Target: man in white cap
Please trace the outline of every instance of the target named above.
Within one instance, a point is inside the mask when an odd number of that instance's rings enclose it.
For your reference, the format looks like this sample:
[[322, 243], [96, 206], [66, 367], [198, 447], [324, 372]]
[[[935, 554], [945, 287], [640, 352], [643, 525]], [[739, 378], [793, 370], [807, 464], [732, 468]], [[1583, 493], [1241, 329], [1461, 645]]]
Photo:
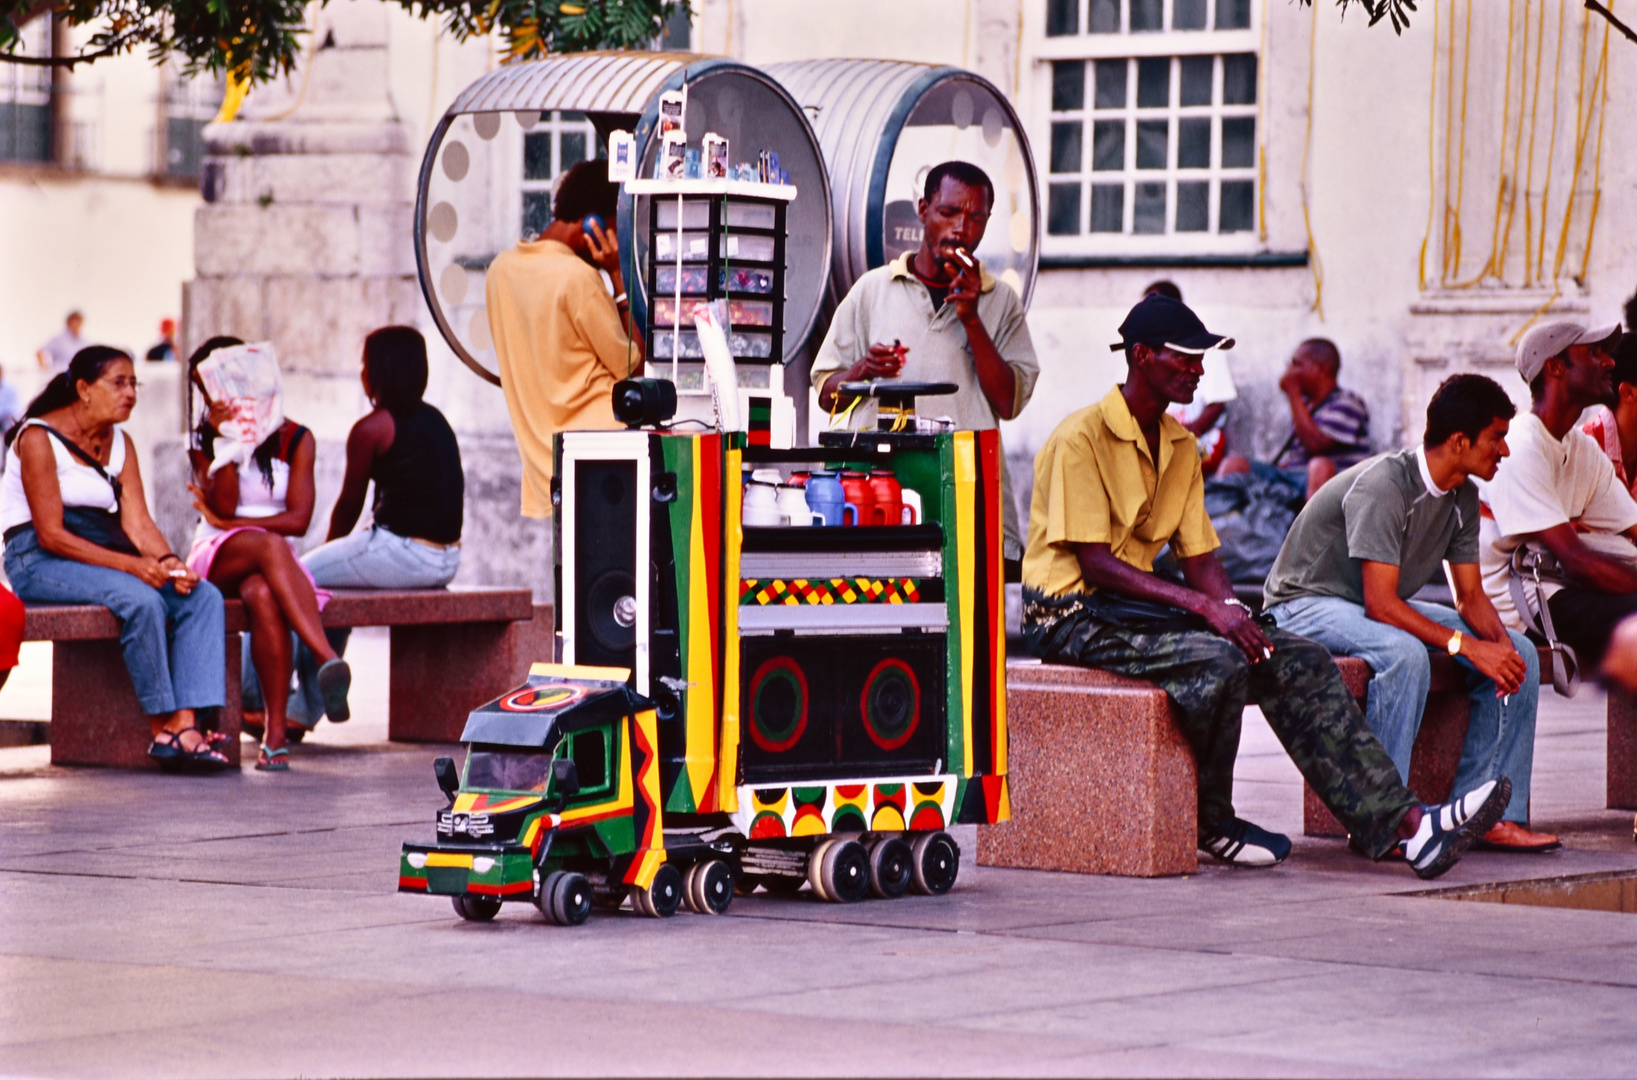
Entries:
[[[1595, 671], [1617, 623], [1637, 610], [1637, 548], [1629, 541], [1637, 527], [1637, 505], [1597, 443], [1575, 426], [1584, 409], [1607, 399], [1612, 392], [1613, 351], [1622, 334], [1617, 324], [1592, 328], [1561, 321], [1533, 328], [1520, 340], [1515, 358], [1518, 372], [1531, 389], [1532, 409], [1514, 421], [1507, 439], [1511, 453], [1484, 488], [1479, 555], [1485, 590], [1502, 619], [1514, 629], [1535, 631], [1572, 648], [1581, 671]], [[1550, 555], [1558, 570], [1545, 569], [1539, 584], [1512, 571], [1513, 553], [1525, 543]], [[1525, 611], [1515, 602], [1521, 595]]]

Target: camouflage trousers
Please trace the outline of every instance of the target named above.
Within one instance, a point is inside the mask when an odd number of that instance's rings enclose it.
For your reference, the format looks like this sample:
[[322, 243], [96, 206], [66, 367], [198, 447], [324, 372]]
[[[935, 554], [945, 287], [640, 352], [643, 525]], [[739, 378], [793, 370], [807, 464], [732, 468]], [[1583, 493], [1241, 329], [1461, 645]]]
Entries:
[[1206, 631], [1147, 633], [1097, 622], [1072, 598], [1045, 598], [1029, 589], [1025, 599], [1024, 634], [1029, 651], [1046, 661], [1097, 668], [1152, 682], [1165, 690], [1197, 764], [1200, 832], [1231, 820], [1233, 775], [1245, 703], [1254, 699], [1302, 775], [1362, 849], [1379, 859], [1397, 843], [1396, 829], [1405, 812], [1418, 801], [1401, 781], [1396, 767], [1365, 721], [1327, 650], [1316, 642], [1278, 629], [1265, 630], [1275, 649], [1271, 658], [1252, 665], [1232, 642]]

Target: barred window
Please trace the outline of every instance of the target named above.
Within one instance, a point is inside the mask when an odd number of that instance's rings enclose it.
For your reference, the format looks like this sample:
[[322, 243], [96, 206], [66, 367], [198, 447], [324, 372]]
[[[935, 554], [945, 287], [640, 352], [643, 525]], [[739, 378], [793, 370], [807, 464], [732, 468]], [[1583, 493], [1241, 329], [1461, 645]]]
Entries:
[[579, 162], [600, 156], [594, 129], [584, 113], [572, 111], [545, 112], [523, 136], [522, 205], [522, 234], [531, 239], [545, 230], [552, 220], [551, 195], [554, 182], [561, 173]]
[[[1037, 0], [1045, 5], [1044, 36], [1038, 51], [1049, 76], [1044, 137], [1046, 250], [1084, 250], [1116, 235], [1134, 239], [1118, 246], [1121, 251], [1142, 251], [1146, 238], [1173, 237], [1167, 251], [1189, 240], [1255, 232], [1258, 143], [1258, 58], [1251, 0]], [[1051, 238], [1082, 238], [1080, 244]]]

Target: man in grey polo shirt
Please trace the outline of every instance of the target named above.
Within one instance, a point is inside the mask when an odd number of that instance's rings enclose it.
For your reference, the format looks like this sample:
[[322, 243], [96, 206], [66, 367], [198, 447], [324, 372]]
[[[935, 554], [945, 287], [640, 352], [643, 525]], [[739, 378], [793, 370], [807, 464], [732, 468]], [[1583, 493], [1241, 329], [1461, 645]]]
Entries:
[[[993, 183], [977, 165], [950, 160], [931, 169], [917, 211], [924, 230], [920, 248], [863, 275], [841, 301], [812, 366], [811, 377], [822, 409], [839, 415], [853, 400], [837, 390], [841, 382], [900, 377], [913, 381], [952, 382], [960, 388], [956, 395], [926, 400], [920, 407], [929, 414], [948, 414], [962, 430], [989, 430], [1018, 415], [1029, 401], [1039, 370], [1020, 297], [1007, 285], [990, 274], [972, 254], [983, 240], [994, 198]], [[1009, 471], [1003, 473], [1004, 554], [1012, 580], [1023, 549]], [[873, 399], [858, 402], [846, 419], [851, 429], [874, 428], [877, 419]]]
[[[1266, 603], [1279, 628], [1320, 642], [1333, 653], [1364, 658], [1373, 670], [1365, 717], [1407, 784], [1411, 756], [1430, 685], [1429, 647], [1448, 651], [1466, 672], [1471, 704], [1467, 739], [1454, 783], [1457, 795], [1503, 775], [1513, 780], [1510, 805], [1482, 843], [1512, 851], [1541, 851], [1559, 846], [1556, 837], [1526, 828], [1540, 671], [1535, 647], [1520, 633], [1507, 630], [1484, 591], [1479, 570], [1479, 497], [1472, 477], [1490, 480], [1507, 451], [1506, 436], [1515, 407], [1500, 386], [1482, 375], [1462, 374], [1446, 379], [1429, 402], [1424, 445], [1371, 458], [1336, 475], [1307, 503], [1290, 530], [1265, 587]], [[1457, 608], [1409, 599], [1440, 573], [1448, 561]]]

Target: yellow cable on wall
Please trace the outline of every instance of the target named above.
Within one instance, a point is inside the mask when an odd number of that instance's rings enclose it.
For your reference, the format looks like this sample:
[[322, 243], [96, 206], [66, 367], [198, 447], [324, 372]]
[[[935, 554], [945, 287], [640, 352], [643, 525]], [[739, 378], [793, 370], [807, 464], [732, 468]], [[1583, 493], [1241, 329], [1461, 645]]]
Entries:
[[[1322, 261], [1312, 232], [1308, 190], [1309, 166], [1313, 124], [1314, 82], [1316, 63], [1317, 5], [1313, 5], [1314, 10], [1310, 26], [1309, 71], [1307, 91], [1307, 112], [1300, 185], [1302, 212], [1307, 241], [1308, 263], [1314, 286], [1314, 301], [1309, 310], [1317, 312], [1322, 323], [1324, 316], [1322, 302], [1324, 278]], [[1263, 186], [1265, 189], [1265, 168], [1264, 164]]]

